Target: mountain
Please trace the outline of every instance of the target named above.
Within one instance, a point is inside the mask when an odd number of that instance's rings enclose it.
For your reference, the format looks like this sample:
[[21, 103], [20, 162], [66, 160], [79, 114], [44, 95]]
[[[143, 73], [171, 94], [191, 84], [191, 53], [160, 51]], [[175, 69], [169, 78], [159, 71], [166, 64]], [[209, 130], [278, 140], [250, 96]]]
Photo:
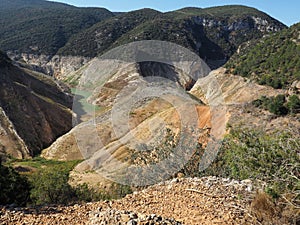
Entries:
[[0, 148], [1, 154], [9, 154], [17, 158], [24, 158], [36, 155], [43, 149], [48, 146], [58, 137], [70, 130], [72, 126], [72, 112], [70, 109], [72, 106], [72, 97], [64, 92], [63, 85], [51, 79], [45, 75], [37, 73], [13, 64], [13, 63], [4, 53], [0, 52], [0, 118], [1, 122], [0, 133]]
[[54, 3], [41, 0], [29, 1], [13, 0], [9, 2], [2, 0], [5, 6], [1, 9], [0, 22], [2, 28], [0, 32], [0, 48], [8, 52], [10, 57], [17, 61], [21, 61], [34, 66], [30, 68], [61, 79], [67, 74], [77, 70], [92, 58], [118, 46], [135, 41], [146, 40], [161, 40], [176, 43], [193, 51], [206, 61], [211, 68], [216, 68], [225, 63], [236, 51], [243, 42], [259, 38], [266, 34], [281, 30], [287, 26], [262, 12], [253, 8], [236, 5], [207, 8], [186, 8], [170, 12], [163, 13], [150, 9], [143, 9], [125, 13], [112, 13], [107, 10], [98, 8], [80, 8], [59, 3]]
[[71, 36], [107, 18], [114, 16], [112, 12], [102, 8], [79, 8], [65, 4], [52, 2], [41, 0], [0, 0], [0, 28], [0, 49], [7, 51], [17, 51], [23, 53], [45, 54], [51, 56], [55, 55], [58, 50], [65, 45]]
[[242, 45], [239, 50], [229, 61], [226, 65], [228, 71], [254, 80], [261, 84], [271, 86], [278, 89], [281, 88], [290, 88], [294, 82], [300, 81], [300, 35], [299, 37], [300, 29], [300, 22], [288, 28], [274, 34], [268, 35], [256, 42], [251, 41]]
[[224, 62], [234, 53], [240, 44], [251, 39], [259, 38], [268, 33], [277, 31], [287, 27], [266, 14], [255, 9], [243, 6], [223, 6], [203, 9], [195, 8], [188, 8], [166, 13], [161, 13], [148, 9], [144, 9], [123, 14], [101, 22], [86, 30], [72, 37], [66, 45], [57, 52], [63, 55], [79, 55], [87, 57], [94, 57], [110, 49], [133, 41], [148, 40], [160, 40], [173, 42], [190, 49], [198, 54], [213, 66], [213, 62], [220, 60]]
[[116, 17], [108, 19], [107, 21], [103, 21], [82, 32], [77, 35], [74, 35], [70, 40], [58, 53], [64, 55], [77, 55], [89, 57], [94, 57], [103, 52], [111, 46], [114, 42], [125, 34], [141, 24], [145, 23], [147, 21], [152, 21], [162, 13], [151, 9], [142, 9], [140, 10], [134, 11], [122, 14]]

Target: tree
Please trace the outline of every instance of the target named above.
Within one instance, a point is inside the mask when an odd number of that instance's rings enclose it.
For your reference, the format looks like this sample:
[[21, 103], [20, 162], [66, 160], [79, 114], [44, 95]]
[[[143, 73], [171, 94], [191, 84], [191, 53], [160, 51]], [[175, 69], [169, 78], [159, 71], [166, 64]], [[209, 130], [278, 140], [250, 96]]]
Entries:
[[284, 104], [285, 104], [286, 100], [284, 95], [277, 95], [269, 105], [270, 106], [268, 108], [270, 112], [275, 114], [278, 115], [286, 115], [288, 113], [288, 109], [287, 108]]
[[289, 97], [289, 102], [288, 100], [287, 106], [290, 112], [292, 113], [296, 113], [300, 111], [300, 100], [298, 96], [297, 95], [293, 95]]

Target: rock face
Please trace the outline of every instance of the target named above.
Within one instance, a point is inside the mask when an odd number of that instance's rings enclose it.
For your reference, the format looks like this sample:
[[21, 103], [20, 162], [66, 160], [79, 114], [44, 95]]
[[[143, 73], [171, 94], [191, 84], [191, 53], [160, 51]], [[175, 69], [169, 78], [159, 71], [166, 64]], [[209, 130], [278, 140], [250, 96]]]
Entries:
[[[161, 40], [175, 43], [185, 47], [193, 51], [206, 61], [210, 67], [214, 69], [223, 64], [227, 61], [242, 43], [252, 39], [259, 38], [268, 33], [277, 31], [285, 28], [285, 25], [274, 19], [264, 13], [252, 8], [240, 6], [223, 6], [203, 9], [195, 8], [187, 8], [165, 13], [152, 13], [147, 10], [140, 10], [123, 14], [120, 16], [97, 24], [91, 28], [73, 37], [66, 46], [60, 49], [59, 53], [65, 55], [79, 55], [92, 57], [103, 54], [106, 51], [115, 47], [135, 41], [150, 40]], [[147, 18], [145, 15], [153, 15]]]
[[66, 75], [76, 71], [86, 64], [86, 63], [90, 61], [90, 58], [77, 56], [61, 56], [57, 55], [53, 56], [29, 54], [30, 53], [21, 53], [9, 51], [8, 56], [13, 60], [20, 63], [25, 63], [25, 66], [32, 70], [43, 73], [47, 75], [55, 77], [57, 79], [63, 80]]
[[245, 19], [246, 18], [237, 18], [236, 20], [232, 21], [231, 20], [227, 21], [221, 21], [216, 19], [201, 17], [193, 17], [193, 19], [196, 23], [200, 24], [204, 27], [210, 28], [214, 28], [223, 27], [223, 29], [230, 32], [235, 31], [247, 30], [256, 29], [263, 33], [270, 32], [275, 32], [280, 30], [283, 28], [282, 24], [278, 23], [274, 21], [270, 21], [270, 19], [266, 19], [256, 16], [250, 16], [249, 14], [249, 17]]
[[[103, 167], [111, 168], [118, 167], [114, 159], [124, 160], [129, 163], [140, 165], [157, 162], [164, 151], [169, 149], [172, 143], [166, 140], [162, 141], [161, 136], [177, 136], [180, 132], [180, 119], [177, 111], [167, 102], [154, 98], [145, 100], [136, 105], [132, 105], [129, 113], [129, 117], [123, 115], [118, 118], [114, 118], [114, 122], [119, 121], [119, 125], [123, 123], [127, 117], [130, 130], [120, 134], [121, 127], [115, 126], [112, 120], [112, 109], [115, 105], [115, 101], [123, 89], [131, 85], [135, 87], [145, 84], [144, 77], [139, 75], [140, 72], [137, 65], [119, 65], [114, 64], [107, 66], [110, 68], [116, 67], [110, 71], [114, 75], [109, 79], [95, 92], [87, 99], [92, 103], [99, 105], [107, 110], [104, 114], [102, 111], [96, 121], [97, 126], [93, 127], [89, 122], [85, 122], [75, 127], [68, 133], [60, 138], [48, 148], [43, 151], [42, 156], [49, 159], [67, 160], [80, 159], [88, 159], [76, 167], [71, 176], [79, 183], [86, 182], [99, 187], [100, 183], [107, 182], [104, 178], [90, 171], [97, 163], [97, 160], [102, 157], [99, 152], [109, 152], [111, 156], [101, 163]], [[250, 126], [261, 125], [268, 121], [267, 127], [271, 130], [273, 125], [276, 127], [285, 126], [287, 119], [281, 118], [275, 118], [271, 119], [272, 116], [254, 109], [247, 110], [248, 105], [254, 100], [259, 99], [262, 95], [269, 96], [275, 96], [280, 92], [270, 87], [259, 85], [239, 76], [230, 75], [226, 73], [226, 69], [222, 68], [213, 71], [207, 76], [198, 80], [189, 92], [202, 101], [195, 104], [199, 116], [198, 121], [198, 126], [202, 131], [199, 137], [199, 142], [205, 146], [209, 134], [216, 136], [223, 133], [221, 124], [226, 124], [229, 120], [234, 126], [240, 123], [246, 123]], [[153, 149], [149, 155], [142, 151], [136, 151], [140, 146], [133, 140], [138, 140], [147, 143], [148, 137], [152, 137], [152, 143], [165, 143], [158, 146], [157, 150]], [[219, 129], [211, 130], [212, 125], [213, 106], [216, 102], [218, 107], [223, 105], [227, 107], [226, 115], [220, 118], [214, 117], [214, 123], [218, 125]], [[94, 145], [90, 140], [96, 133], [101, 142], [100, 148], [92, 150]], [[79, 83], [84, 86], [84, 83], [95, 82], [96, 76], [87, 77], [82, 79]], [[186, 84], [183, 74], [174, 76], [178, 77], [181, 84]], [[291, 120], [290, 127], [296, 128], [300, 125], [296, 121]], [[169, 129], [169, 134], [163, 132], [162, 120]], [[192, 117], [192, 113], [187, 110], [181, 117]], [[153, 72], [152, 70], [144, 72], [144, 76], [149, 75]], [[79, 148], [80, 144], [87, 146], [84, 150]], [[104, 69], [102, 73], [106, 75], [109, 71]], [[83, 142], [78, 142], [78, 136]], [[149, 129], [149, 124], [151, 124], [151, 132]], [[216, 91], [219, 86], [220, 92]], [[129, 97], [131, 92], [127, 92]], [[247, 120], [253, 122], [247, 123]]]
[[[32, 156], [40, 152], [44, 148], [50, 145], [56, 138], [70, 130], [72, 125], [72, 113], [71, 109], [72, 103], [72, 96], [63, 92], [62, 87], [53, 80], [44, 75], [13, 65], [9, 59], [5, 55], [1, 53], [0, 64], [0, 95], [1, 119], [1, 125], [6, 132], [0, 144], [4, 145], [4, 152], [9, 153], [14, 156], [20, 158]], [[13, 141], [17, 147], [13, 151], [11, 144], [8, 139]]]
[[255, 23], [255, 27], [262, 32], [274, 32], [278, 31], [282, 29], [282, 28], [283, 27], [278, 24], [272, 24], [266, 19], [265, 19], [258, 17], [253, 16], [252, 19], [253, 19]]
[[[299, 134], [300, 121], [294, 116], [278, 117], [265, 110], [260, 109], [254, 106], [251, 102], [263, 96], [271, 97], [280, 94], [285, 94], [288, 92], [296, 91], [294, 89], [286, 90], [274, 89], [271, 87], [262, 85], [258, 85], [255, 81], [245, 78], [227, 73], [225, 68], [220, 68], [213, 71], [205, 78], [198, 80], [191, 90], [190, 93], [201, 99], [205, 104], [208, 98], [211, 102], [217, 101], [221, 95], [227, 107], [227, 111], [229, 119], [228, 122], [232, 127], [243, 127], [253, 129], [263, 130], [266, 132], [271, 132], [277, 129], [288, 131], [295, 137], [299, 137], [300, 133]], [[207, 88], [200, 88], [205, 86], [205, 84], [211, 83], [212, 79], [216, 79], [220, 86], [221, 92], [214, 91], [215, 86], [207, 86]], [[294, 88], [295, 88], [298, 82], [294, 82]]]
[[[279, 90], [275, 90], [272, 88], [267, 86], [259, 85], [249, 79], [244, 78], [236, 75], [232, 75], [227, 73], [225, 68], [220, 68], [213, 71], [207, 76], [203, 78], [198, 80], [193, 87], [190, 92], [207, 104], [207, 98], [209, 98], [211, 102], [217, 101], [220, 96], [224, 99], [224, 104], [233, 106], [238, 105], [243, 105], [255, 100], [259, 98], [264, 95], [267, 96], [273, 96], [279, 94], [279, 92], [283, 93], [285, 91]], [[216, 87], [212, 86], [207, 86], [204, 84], [211, 84], [214, 79], [220, 86], [220, 93], [213, 90]]]
[[0, 106], [0, 157], [5, 159], [6, 155], [9, 155], [15, 158], [25, 158], [29, 156], [30, 154], [29, 150], [23, 140], [18, 134], [15, 130], [13, 124], [8, 117], [3, 109]]

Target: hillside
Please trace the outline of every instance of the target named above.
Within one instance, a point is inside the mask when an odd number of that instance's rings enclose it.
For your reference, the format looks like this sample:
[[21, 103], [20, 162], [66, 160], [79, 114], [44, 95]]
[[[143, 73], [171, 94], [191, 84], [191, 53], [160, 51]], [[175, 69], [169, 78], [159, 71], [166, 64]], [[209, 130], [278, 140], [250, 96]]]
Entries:
[[80, 8], [60, 3], [50, 2], [42, 0], [1, 0], [0, 15], [0, 49], [7, 51], [17, 51], [23, 53], [44, 54], [54, 56], [59, 49], [64, 46], [71, 36], [107, 18], [114, 16], [115, 15], [106, 9], [98, 8]]
[[[65, 160], [90, 159], [91, 163], [87, 160], [78, 165], [72, 176], [75, 183], [92, 183], [96, 189], [112, 182], [96, 174], [92, 169], [103, 169], [107, 166], [112, 167], [118, 167], [115, 158], [133, 167], [147, 165], [164, 158], [171, 151], [175, 151], [173, 147], [189, 141], [192, 146], [196, 146], [200, 139], [203, 145], [207, 142], [211, 113], [209, 107], [201, 103], [198, 99], [194, 99], [184, 92], [183, 88], [179, 89], [176, 85], [185, 87], [187, 83], [191, 83], [190, 77], [182, 72], [171, 70], [158, 66], [159, 73], [155, 74], [164, 77], [173, 77], [177, 84], [169, 84], [164, 88], [167, 93], [161, 98], [153, 96], [142, 99], [132, 105], [131, 100], [135, 98], [136, 94], [150, 88], [154, 84], [141, 75], [138, 64], [123, 63], [116, 63], [94, 59], [91, 64], [81, 72], [87, 76], [83, 76], [79, 82], [83, 90], [89, 90], [90, 94], [83, 99], [96, 105], [102, 110], [96, 112], [96, 126], [90, 126], [90, 120], [81, 123], [42, 152], [42, 156], [48, 159]], [[114, 107], [117, 98], [122, 109], [116, 114]], [[95, 144], [92, 137], [96, 132], [99, 137], [99, 145]], [[92, 89], [87, 89], [90, 83], [95, 84], [102, 82], [101, 87], [92, 85]], [[100, 157], [107, 152], [111, 153], [111, 157]], [[194, 129], [195, 135], [189, 136], [190, 129]], [[173, 176], [177, 171], [172, 170], [167, 176]], [[97, 168], [99, 160], [103, 161], [101, 168]], [[225, 127], [225, 121], [220, 121], [224, 126], [220, 126], [220, 130]], [[186, 130], [182, 128], [181, 122], [185, 124]], [[158, 175], [156, 179], [161, 180], [163, 176]], [[178, 136], [184, 136], [183, 140], [179, 140]], [[102, 68], [101, 72], [94, 68]], [[88, 112], [89, 119], [93, 116]], [[115, 113], [114, 120], [110, 117]], [[184, 117], [184, 122], [178, 119]], [[125, 110], [130, 110], [127, 115]], [[150, 150], [140, 151], [145, 148]], [[95, 168], [91, 168], [95, 162]], [[151, 123], [151, 130], [148, 128]], [[213, 129], [212, 133], [217, 132]], [[132, 181], [138, 178], [134, 177]]]
[[[42, 149], [50, 145], [56, 138], [69, 130], [72, 125], [72, 112], [70, 109], [72, 105], [72, 97], [61, 90], [62, 86], [44, 75], [13, 65], [6, 55], [0, 52], [0, 95], [1, 121], [1, 153], [7, 153], [18, 158], [24, 158], [38, 154]], [[5, 134], [7, 131], [8, 135]]]
[[107, 50], [133, 41], [148, 40], [160, 40], [173, 42], [179, 44], [192, 50], [208, 61], [227, 60], [236, 50], [238, 46], [244, 42], [254, 38], [258, 38], [269, 32], [277, 31], [285, 27], [282, 23], [255, 9], [242, 6], [225, 6], [203, 9], [191, 8], [187, 8], [172, 12], [164, 13], [160, 13], [149, 9], [145, 9], [127, 13], [121, 15], [99, 23], [95, 25], [91, 28], [72, 37], [65, 47], [61, 48], [58, 54], [69, 55], [79, 55], [91, 57], [101, 54]]
[[[62, 4], [51, 3], [44, 1], [28, 1], [30, 6], [24, 8], [19, 1], [13, 0], [16, 9], [9, 8], [1, 13], [0, 20], [3, 28], [0, 32], [0, 46], [6, 51], [13, 60], [28, 64], [31, 69], [62, 79], [67, 75], [74, 72], [82, 67], [92, 58], [102, 54], [115, 47], [135, 41], [148, 40], [160, 40], [172, 42], [185, 47], [199, 55], [213, 69], [222, 65], [235, 53], [239, 46], [246, 41], [259, 38], [266, 34], [278, 31], [286, 27], [285, 25], [264, 13], [253, 8], [235, 5], [201, 9], [197, 8], [186, 8], [171, 12], [163, 13], [147, 8], [125, 13], [118, 13], [114, 14], [104, 9], [86, 8], [78, 8]], [[23, 13], [15, 13], [21, 7]], [[15, 15], [14, 19], [9, 15]]]
[[267, 35], [258, 42], [253, 42], [245, 43], [226, 65], [227, 69], [231, 72], [254, 80], [261, 84], [271, 86], [278, 89], [283, 88], [288, 89], [296, 81], [300, 81], [300, 23], [299, 23], [272, 35]]
[[94, 57], [108, 49], [115, 41], [123, 35], [130, 31], [137, 26], [147, 21], [152, 21], [156, 17], [162, 13], [151, 9], [142, 9], [140, 10], [134, 11], [122, 14], [118, 16], [94, 25], [94, 26], [78, 34], [73, 36], [67, 44], [63, 48], [59, 50], [58, 54], [67, 55], [76, 55], [88, 57]]

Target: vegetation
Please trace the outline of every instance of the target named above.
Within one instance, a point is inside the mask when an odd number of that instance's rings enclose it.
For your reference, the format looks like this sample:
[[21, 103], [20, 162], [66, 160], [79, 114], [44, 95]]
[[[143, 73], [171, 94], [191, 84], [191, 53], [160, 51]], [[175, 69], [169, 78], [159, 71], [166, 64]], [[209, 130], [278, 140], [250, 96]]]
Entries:
[[271, 20], [275, 21], [275, 19], [269, 17], [269, 16], [254, 8], [241, 5], [227, 5], [223, 6], [219, 6], [206, 8], [202, 9], [202, 8], [189, 7], [178, 10], [167, 14], [174, 16], [180, 16], [184, 17], [189, 16], [205, 16], [205, 17], [209, 16], [212, 18], [225, 17], [229, 17], [236, 16], [236, 17], [252, 15], [255, 16], [260, 17], [269, 21], [270, 22]]
[[[1, 189], [0, 198], [0, 204], [9, 204], [14, 203], [17, 205], [34, 205], [57, 204], [71, 204], [77, 202], [82, 202], [118, 198], [122, 197], [131, 192], [130, 187], [118, 184], [113, 184], [109, 191], [100, 190], [95, 190], [86, 184], [79, 185], [74, 187], [69, 184], [69, 173], [79, 161], [72, 161], [64, 162], [60, 161], [48, 160], [38, 157], [31, 160], [20, 160], [12, 159], [6, 162], [6, 166], [0, 165], [0, 185]], [[15, 170], [22, 170], [21, 175]], [[12, 169], [14, 165], [16, 169]]]
[[28, 180], [23, 176], [19, 174], [11, 167], [3, 166], [0, 161], [0, 205], [11, 204], [24, 205], [28, 201], [30, 193], [30, 186]]
[[147, 9], [142, 9], [122, 14], [118, 16], [96, 24], [90, 28], [81, 32], [77, 35], [74, 35], [69, 41], [58, 53], [64, 55], [80, 55], [90, 57], [94, 57], [106, 50], [123, 35], [131, 30], [135, 27], [147, 21], [151, 21], [161, 13], [155, 10]]
[[1, 28], [0, 33], [0, 49], [5, 51], [10, 50], [17, 50], [21, 52], [27, 52], [31, 53], [53, 55], [62, 47], [63, 47], [71, 36], [85, 29], [90, 27], [96, 23], [115, 15], [112, 13], [105, 9], [97, 8], [78, 8], [64, 4], [45, 1], [41, 0], [41, 1], [32, 0], [28, 1], [16, 0], [12, 1], [6, 0], [2, 0], [0, 11], [0, 24]]
[[[263, 13], [255, 9], [241, 6], [226, 6], [203, 9], [188, 8], [172, 12], [162, 13], [149, 9], [144, 9], [122, 14], [113, 18], [103, 21], [80, 33], [73, 36], [70, 40], [64, 47], [60, 49], [59, 54], [66, 55], [79, 55], [92, 57], [103, 53], [112, 48], [135, 41], [146, 40], [155, 40], [170, 41], [188, 48], [200, 55], [203, 59], [210, 60], [223, 60], [231, 56], [236, 50], [239, 45], [246, 41], [256, 38], [262, 37], [266, 32], [262, 32], [253, 26], [254, 21], [252, 16], [256, 16], [265, 19], [271, 24], [283, 29], [284, 25]], [[250, 26], [231, 30], [225, 27], [231, 27], [237, 20]], [[203, 19], [216, 21], [213, 27], [209, 26], [202, 26]], [[222, 20], [222, 24], [217, 24]], [[199, 43], [203, 44], [199, 47]]]
[[[183, 19], [200, 18], [203, 22], [203, 18], [207, 21], [221, 21], [223, 27], [218, 27], [216, 30], [216, 25], [212, 26], [204, 26], [205, 37], [212, 43], [208, 44], [206, 39], [202, 39], [203, 49], [200, 49], [200, 57], [211, 59], [227, 59], [233, 55], [236, 51], [238, 46], [245, 42], [254, 39], [262, 38], [262, 32], [257, 29], [253, 29], [254, 25], [253, 17], [259, 17], [278, 27], [283, 28], [284, 26], [273, 18], [262, 12], [254, 8], [238, 5], [229, 5], [225, 6], [220, 6], [201, 9], [202, 8], [190, 8], [192, 7], [185, 8], [172, 12], [166, 13], [166, 17], [171, 18]], [[231, 27], [239, 22], [242, 22], [249, 25], [250, 29], [246, 27], [230, 30], [231, 29], [224, 29], [225, 26]], [[212, 46], [213, 43], [222, 49], [223, 58], [213, 56], [212, 53], [220, 53], [220, 50], [216, 49], [216, 46]], [[204, 54], [208, 51], [211, 54]]]
[[[234, 53], [239, 45], [246, 41], [263, 36], [266, 32], [262, 32], [253, 26], [254, 22], [253, 16], [262, 18], [279, 29], [284, 27], [284, 25], [265, 14], [253, 8], [241, 6], [225, 6], [202, 9], [196, 8], [187, 8], [167, 13], [163, 13], [150, 9], [143, 9], [125, 13], [112, 13], [107, 10], [98, 8], [79, 8], [64, 4], [33, 0], [27, 1], [16, 0], [12, 2], [5, 0], [5, 7], [0, 9], [0, 49], [6, 50], [16, 50], [23, 52], [52, 55], [56, 54], [65, 55], [79, 55], [89, 57], [94, 57], [120, 45], [139, 40], [160, 40], [173, 42], [183, 46], [197, 53], [205, 60], [226, 60]], [[249, 25], [242, 28], [230, 29], [237, 21], [242, 22]], [[202, 26], [204, 20], [218, 22], [211, 26]]]
[[42, 170], [30, 177], [30, 181], [32, 185], [31, 193], [30, 195], [32, 203], [37, 205], [46, 204], [68, 204], [82, 201], [87, 202], [99, 200], [105, 200], [107, 199], [124, 197], [125, 195], [131, 192], [131, 190], [129, 187], [115, 184], [110, 188], [110, 191], [105, 191], [103, 190], [97, 191], [90, 187], [86, 184], [79, 185], [74, 187], [69, 184], [69, 176], [70, 168], [59, 166], [54, 166], [54, 167]]
[[283, 95], [278, 95], [275, 97], [271, 97], [269, 98], [265, 96], [263, 96], [259, 99], [253, 101], [253, 105], [257, 107], [259, 107], [269, 111], [274, 114], [280, 116], [287, 115], [288, 113], [292, 114], [299, 113], [300, 111], [300, 100], [298, 96], [296, 95], [291, 95], [288, 99]]
[[289, 97], [289, 102], [288, 100], [287, 106], [290, 112], [290, 113], [294, 114], [295, 113], [299, 113], [300, 111], [300, 100], [298, 96], [297, 95], [293, 95]]
[[275, 197], [283, 193], [290, 192], [296, 194], [295, 200], [299, 203], [300, 197], [297, 193], [300, 189], [300, 162], [299, 153], [300, 139], [288, 133], [274, 131], [272, 134], [268, 134], [263, 131], [248, 129], [240, 129], [236, 128], [231, 130], [230, 134], [226, 136], [222, 147], [220, 150], [218, 157], [211, 167], [205, 173], [210, 175], [214, 175], [239, 179], [254, 179], [267, 182], [268, 186], [266, 190]]
[[0, 52], [0, 68], [4, 67], [8, 65], [9, 65], [10, 60], [6, 54], [1, 51]]
[[62, 204], [71, 200], [69, 199], [75, 198], [75, 194], [71, 187], [68, 183], [69, 177], [69, 168], [62, 166], [53, 166], [55, 167], [47, 168], [41, 170], [30, 177], [31, 182], [33, 187], [31, 190], [31, 194], [30, 196], [33, 203], [38, 205], [43, 204]]
[[240, 75], [246, 77], [256, 80], [259, 84], [271, 86], [275, 88], [287, 88], [296, 80], [300, 80], [300, 44], [299, 35], [300, 23], [299, 23], [287, 29], [283, 30], [275, 34], [266, 37], [257, 43], [252, 42], [240, 51], [240, 53], [233, 56], [226, 65], [227, 69], [234, 74]]

